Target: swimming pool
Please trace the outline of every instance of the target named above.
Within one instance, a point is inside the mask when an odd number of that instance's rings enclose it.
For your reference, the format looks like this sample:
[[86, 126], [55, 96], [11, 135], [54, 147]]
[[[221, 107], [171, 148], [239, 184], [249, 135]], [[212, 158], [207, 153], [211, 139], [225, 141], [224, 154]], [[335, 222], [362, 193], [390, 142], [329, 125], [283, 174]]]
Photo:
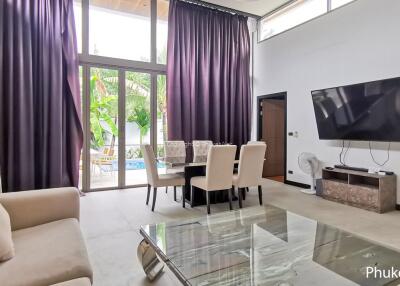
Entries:
[[[144, 170], [145, 168], [144, 158], [139, 158], [137, 159], [126, 159], [125, 165], [126, 170]], [[117, 171], [118, 169], [118, 162], [117, 160], [113, 160], [112, 163], [112, 171]], [[165, 164], [160, 162], [157, 162], [157, 168], [165, 168]]]

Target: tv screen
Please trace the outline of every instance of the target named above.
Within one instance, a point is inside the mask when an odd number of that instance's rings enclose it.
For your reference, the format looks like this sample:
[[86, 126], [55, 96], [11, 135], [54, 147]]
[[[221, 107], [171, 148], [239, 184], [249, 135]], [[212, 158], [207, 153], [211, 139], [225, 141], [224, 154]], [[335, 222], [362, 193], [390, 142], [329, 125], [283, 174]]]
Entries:
[[319, 136], [320, 139], [333, 140], [352, 140], [375, 141], [400, 141], [400, 78], [392, 78], [383, 80], [325, 89], [312, 91], [312, 96]]

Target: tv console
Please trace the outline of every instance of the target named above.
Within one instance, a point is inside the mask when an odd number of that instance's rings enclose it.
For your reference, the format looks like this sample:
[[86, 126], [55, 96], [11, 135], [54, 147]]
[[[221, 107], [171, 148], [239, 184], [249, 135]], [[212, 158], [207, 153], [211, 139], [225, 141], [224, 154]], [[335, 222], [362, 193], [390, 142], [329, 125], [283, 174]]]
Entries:
[[322, 189], [319, 195], [325, 199], [380, 213], [382, 213], [396, 209], [396, 196], [397, 194], [396, 185], [397, 175], [385, 175], [373, 174], [363, 171], [357, 171], [339, 168], [324, 168], [322, 171]]
[[348, 170], [357, 171], [364, 172], [368, 172], [368, 169], [365, 168], [353, 167], [345, 165], [334, 165], [335, 168], [340, 169]]

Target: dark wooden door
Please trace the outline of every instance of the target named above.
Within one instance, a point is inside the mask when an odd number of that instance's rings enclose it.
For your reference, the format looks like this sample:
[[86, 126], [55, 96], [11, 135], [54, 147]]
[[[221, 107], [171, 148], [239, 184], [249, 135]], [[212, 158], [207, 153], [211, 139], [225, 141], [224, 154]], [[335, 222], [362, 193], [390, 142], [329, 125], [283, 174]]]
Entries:
[[266, 99], [262, 101], [262, 140], [267, 143], [267, 149], [263, 172], [263, 177], [269, 177], [284, 176], [285, 172], [284, 168], [284, 151], [285, 145], [284, 141], [285, 131], [285, 101], [280, 99]]

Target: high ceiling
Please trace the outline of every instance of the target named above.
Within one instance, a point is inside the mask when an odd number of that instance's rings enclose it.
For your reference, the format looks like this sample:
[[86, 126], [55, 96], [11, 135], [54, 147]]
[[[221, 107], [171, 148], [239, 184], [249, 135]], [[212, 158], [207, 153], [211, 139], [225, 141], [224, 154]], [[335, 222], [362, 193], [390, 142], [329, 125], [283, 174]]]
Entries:
[[[151, 0], [90, 0], [90, 4], [96, 6], [117, 11], [122, 12], [149, 17], [150, 15], [150, 4]], [[157, 14], [159, 19], [165, 20], [168, 18], [168, 14], [169, 0], [157, 0]]]
[[[202, 1], [234, 9], [256, 15], [263, 16], [289, 1], [287, 0], [204, 0]], [[150, 15], [150, 4], [151, 0], [90, 0], [91, 5], [93, 5], [104, 8], [137, 15], [148, 16]], [[166, 20], [168, 16], [168, 10], [169, 0], [157, 0], [158, 14], [159, 19]]]
[[222, 6], [253, 14], [260, 16], [263, 16], [277, 8], [282, 5], [288, 2], [288, 0], [204, 0], [204, 1]]

